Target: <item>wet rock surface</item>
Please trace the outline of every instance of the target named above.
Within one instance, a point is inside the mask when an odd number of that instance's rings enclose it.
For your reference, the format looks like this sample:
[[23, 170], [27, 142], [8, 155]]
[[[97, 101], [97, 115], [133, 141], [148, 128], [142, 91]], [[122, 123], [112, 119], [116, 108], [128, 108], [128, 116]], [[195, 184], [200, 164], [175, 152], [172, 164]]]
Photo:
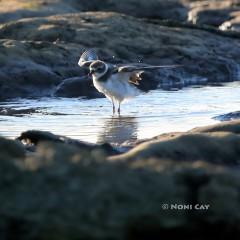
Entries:
[[39, 111], [39, 109], [34, 108], [20, 109], [16, 109], [8, 107], [0, 107], [0, 116], [16, 116], [20, 117], [26, 115], [32, 114], [34, 113], [38, 113]]
[[[72, 240], [77, 239], [81, 236], [87, 239], [160, 239], [164, 236], [172, 238], [178, 236], [187, 239], [198, 239], [207, 233], [220, 239], [227, 237], [234, 239], [239, 233], [240, 216], [238, 211], [240, 182], [239, 175], [239, 168], [236, 164], [240, 152], [235, 141], [239, 138], [240, 121], [236, 121], [192, 130], [188, 133], [181, 133], [181, 137], [174, 138], [172, 133], [139, 145], [125, 154], [133, 156], [131, 160], [124, 155], [109, 157], [100, 149], [88, 148], [81, 148], [74, 142], [49, 133], [37, 131], [31, 131], [23, 133], [20, 138], [34, 144], [34, 152], [25, 154], [24, 148], [19, 141], [0, 139], [1, 154], [0, 169], [0, 212], [1, 216], [0, 226], [2, 239], [35, 239], [44, 240], [65, 239]], [[183, 204], [192, 206], [193, 210], [183, 211], [170, 209]], [[156, 154], [155, 143], [163, 151], [162, 145], [166, 145], [169, 154]], [[191, 138], [191, 147], [185, 148], [185, 156], [180, 153], [186, 143]], [[210, 208], [199, 210], [199, 204]], [[224, 149], [217, 147], [218, 143], [224, 144]], [[181, 160], [175, 157], [182, 156]], [[146, 155], [143, 151], [150, 153]]]
[[29, 116], [34, 114], [45, 115], [51, 115], [55, 116], [64, 115], [68, 115], [70, 114], [66, 114], [57, 112], [52, 112], [50, 113], [45, 110], [47, 109], [43, 107], [35, 108], [18, 108], [17, 106], [11, 107], [7, 107], [9, 106], [3, 107], [1, 105], [0, 110], [0, 116], [10, 116], [19, 117], [23, 117], [28, 115]]
[[221, 121], [228, 121], [238, 119], [240, 118], [240, 111], [235, 111], [237, 112], [233, 112], [225, 114], [223, 114], [215, 117], [213, 118]]

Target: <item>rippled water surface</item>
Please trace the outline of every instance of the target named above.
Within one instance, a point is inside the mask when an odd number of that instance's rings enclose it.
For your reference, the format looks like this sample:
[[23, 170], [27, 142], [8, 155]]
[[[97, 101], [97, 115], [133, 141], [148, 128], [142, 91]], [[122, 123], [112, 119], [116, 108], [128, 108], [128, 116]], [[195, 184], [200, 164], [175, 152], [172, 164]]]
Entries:
[[157, 90], [140, 96], [122, 105], [122, 110], [121, 117], [112, 116], [111, 104], [106, 98], [89, 100], [78, 98], [52, 98], [30, 99], [16, 99], [12, 101], [0, 103], [0, 109], [5, 109], [20, 110], [29, 109], [29, 111], [24, 111], [20, 114], [0, 115], [0, 135], [12, 138], [19, 136], [22, 131], [33, 129], [44, 130], [82, 140], [93, 142], [102, 142], [121, 143], [127, 140], [133, 140], [152, 137], [159, 134], [172, 131], [185, 131], [197, 126], [202, 126], [218, 122], [211, 118], [217, 115], [234, 111], [240, 110], [240, 82], [227, 84], [222, 87], [215, 87], [211, 86], [186, 88], [178, 91], [169, 91]]

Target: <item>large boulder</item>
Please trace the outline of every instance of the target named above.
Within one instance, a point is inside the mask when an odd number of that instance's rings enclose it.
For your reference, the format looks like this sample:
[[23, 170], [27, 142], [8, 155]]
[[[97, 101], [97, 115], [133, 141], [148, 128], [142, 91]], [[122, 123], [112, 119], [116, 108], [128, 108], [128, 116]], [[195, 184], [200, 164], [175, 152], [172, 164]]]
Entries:
[[[0, 92], [1, 98], [37, 96], [50, 96], [54, 93], [56, 86], [58, 86], [64, 78], [72, 77], [78, 75], [84, 74], [85, 71], [77, 66], [77, 55], [74, 59], [74, 54], [70, 53], [71, 51], [64, 48], [59, 44], [52, 43], [45, 41], [23, 41], [0, 39], [0, 46], [1, 50], [0, 59], [1, 64], [0, 69]], [[70, 61], [72, 56], [74, 60]]]

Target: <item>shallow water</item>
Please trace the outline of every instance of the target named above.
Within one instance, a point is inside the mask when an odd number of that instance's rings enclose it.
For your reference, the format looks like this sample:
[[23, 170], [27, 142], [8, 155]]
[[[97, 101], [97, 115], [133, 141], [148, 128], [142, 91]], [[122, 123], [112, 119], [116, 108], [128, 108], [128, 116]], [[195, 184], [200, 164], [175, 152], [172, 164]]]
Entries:
[[44, 130], [82, 140], [92, 142], [109, 142], [119, 144], [125, 141], [133, 141], [137, 139], [149, 138], [159, 134], [174, 131], [185, 131], [197, 126], [209, 125], [218, 122], [212, 118], [217, 115], [234, 111], [240, 110], [240, 82], [235, 82], [220, 86], [192, 87], [177, 91], [170, 91], [156, 90], [137, 97], [122, 105], [122, 110], [121, 117], [112, 116], [112, 112], [111, 103], [106, 99], [94, 99], [90, 100], [78, 98], [52, 98], [30, 99], [17, 99], [7, 102], [0, 103], [0, 109], [10, 108], [16, 110], [31, 109], [20, 114], [14, 113], [8, 115], [0, 115], [0, 135], [11, 138], [19, 136], [22, 131], [33, 129]]

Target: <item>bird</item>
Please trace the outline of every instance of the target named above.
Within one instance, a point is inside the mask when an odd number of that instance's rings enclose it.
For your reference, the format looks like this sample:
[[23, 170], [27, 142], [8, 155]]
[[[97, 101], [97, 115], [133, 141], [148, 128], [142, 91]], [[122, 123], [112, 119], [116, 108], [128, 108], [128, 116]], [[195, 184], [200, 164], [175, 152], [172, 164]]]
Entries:
[[82, 53], [78, 62], [78, 66], [88, 68], [89, 72], [88, 76], [92, 77], [94, 87], [100, 92], [104, 94], [112, 103], [112, 111], [115, 115], [115, 105], [117, 104], [118, 108], [117, 111], [120, 116], [121, 110], [121, 103], [138, 95], [144, 92], [141, 87], [141, 82], [142, 78], [141, 76], [144, 71], [154, 70], [162, 68], [174, 68], [182, 65], [175, 65], [157, 66], [138, 64], [113, 64], [100, 60], [95, 50], [96, 49], [88, 49]]

